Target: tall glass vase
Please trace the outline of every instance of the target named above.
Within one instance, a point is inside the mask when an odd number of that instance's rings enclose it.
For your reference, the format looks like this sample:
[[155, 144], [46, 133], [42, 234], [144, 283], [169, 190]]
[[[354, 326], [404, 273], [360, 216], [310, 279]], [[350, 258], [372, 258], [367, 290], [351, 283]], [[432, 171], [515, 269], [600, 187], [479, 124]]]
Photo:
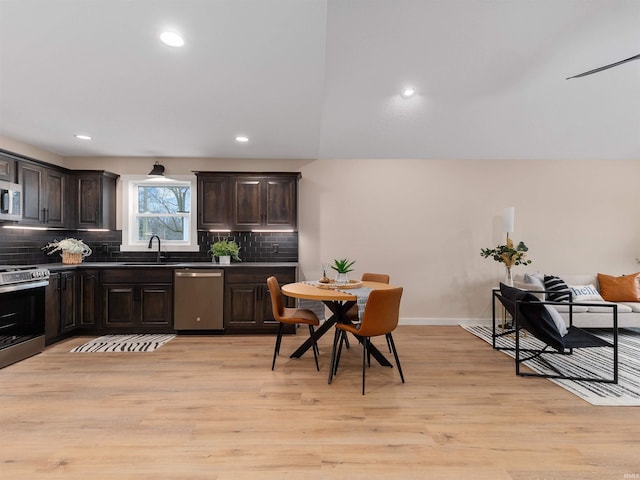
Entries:
[[513, 286], [513, 280], [512, 275], [511, 268], [512, 267], [508, 266], [506, 268], [505, 278], [503, 283], [508, 286]]

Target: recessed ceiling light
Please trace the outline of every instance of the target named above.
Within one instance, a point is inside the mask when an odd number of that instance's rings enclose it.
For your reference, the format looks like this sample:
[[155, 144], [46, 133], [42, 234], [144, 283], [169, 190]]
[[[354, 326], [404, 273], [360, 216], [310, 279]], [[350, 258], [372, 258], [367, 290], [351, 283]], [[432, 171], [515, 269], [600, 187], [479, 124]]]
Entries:
[[402, 92], [401, 95], [403, 98], [409, 98], [415, 94], [415, 88], [413, 87], [405, 87]]
[[167, 45], [173, 47], [182, 47], [185, 43], [183, 38], [175, 32], [165, 31], [160, 36], [161, 41]]
[[238, 142], [244, 143], [249, 141], [249, 137], [240, 135], [235, 137], [235, 140]]
[[80, 140], [91, 140], [92, 138], [92, 137], [87, 135], [81, 134], [76, 134], [75, 137]]

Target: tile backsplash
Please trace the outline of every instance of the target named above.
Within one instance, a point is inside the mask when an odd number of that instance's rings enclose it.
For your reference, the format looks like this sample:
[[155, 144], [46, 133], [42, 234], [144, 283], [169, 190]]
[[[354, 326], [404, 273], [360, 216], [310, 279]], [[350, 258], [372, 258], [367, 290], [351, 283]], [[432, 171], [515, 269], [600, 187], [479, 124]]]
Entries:
[[[4, 229], [0, 228], [0, 265], [18, 265], [56, 263], [61, 261], [57, 252], [51, 255], [42, 250], [43, 246], [55, 239], [62, 239], [68, 237], [80, 238], [92, 248], [93, 254], [84, 262], [117, 262], [154, 261], [156, 257], [155, 249], [148, 252], [120, 252], [122, 231], [92, 232], [71, 230], [43, 231], [38, 230]], [[185, 262], [210, 261], [209, 249], [211, 244], [220, 238], [232, 239], [239, 243], [240, 249], [240, 258], [245, 262], [298, 262], [298, 234], [289, 232], [276, 233], [272, 232], [234, 232], [221, 235], [203, 231], [198, 233], [200, 252], [179, 252], [163, 251], [170, 262]]]

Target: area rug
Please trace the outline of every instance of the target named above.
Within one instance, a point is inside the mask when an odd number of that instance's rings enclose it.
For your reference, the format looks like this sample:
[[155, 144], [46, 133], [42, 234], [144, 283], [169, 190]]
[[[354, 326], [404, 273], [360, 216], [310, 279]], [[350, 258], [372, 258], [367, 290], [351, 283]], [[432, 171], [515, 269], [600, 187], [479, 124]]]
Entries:
[[[583, 399], [593, 405], [614, 406], [640, 406], [640, 329], [620, 329], [618, 352], [619, 380], [618, 384], [550, 379], [548, 379]], [[592, 373], [599, 375], [611, 376], [612, 360], [612, 352], [610, 348], [589, 348], [585, 349], [575, 349], [573, 355], [546, 355], [545, 360], [560, 370], [569, 372], [582, 369], [586, 365], [592, 366]], [[492, 345], [492, 329], [488, 326], [468, 326], [460, 325], [466, 330]], [[523, 363], [537, 373], [542, 373], [550, 371], [538, 358]], [[497, 347], [514, 347], [514, 340], [512, 336], [497, 337]], [[537, 347], [541, 345], [536, 339], [529, 335], [520, 339], [522, 347], [532, 346], [531, 342], [535, 342]], [[593, 333], [612, 342], [612, 332], [605, 330], [594, 330]], [[514, 358], [514, 352], [502, 350], [500, 351]], [[515, 375], [515, 366], [512, 367]]]
[[159, 348], [174, 338], [175, 334], [136, 334], [132, 335], [107, 335], [99, 337], [86, 343], [74, 348], [69, 352], [76, 353], [115, 352], [152, 352]]

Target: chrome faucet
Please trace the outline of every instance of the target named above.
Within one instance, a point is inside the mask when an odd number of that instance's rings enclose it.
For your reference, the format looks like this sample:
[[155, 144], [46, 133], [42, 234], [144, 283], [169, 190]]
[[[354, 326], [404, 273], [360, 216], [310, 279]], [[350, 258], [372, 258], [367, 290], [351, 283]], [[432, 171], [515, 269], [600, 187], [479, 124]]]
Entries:
[[153, 238], [157, 239], [158, 247], [157, 254], [157, 258], [156, 262], [159, 263], [161, 262], [161, 241], [159, 236], [157, 235], [152, 235], [149, 242], [148, 247], [150, 249], [152, 248]]

